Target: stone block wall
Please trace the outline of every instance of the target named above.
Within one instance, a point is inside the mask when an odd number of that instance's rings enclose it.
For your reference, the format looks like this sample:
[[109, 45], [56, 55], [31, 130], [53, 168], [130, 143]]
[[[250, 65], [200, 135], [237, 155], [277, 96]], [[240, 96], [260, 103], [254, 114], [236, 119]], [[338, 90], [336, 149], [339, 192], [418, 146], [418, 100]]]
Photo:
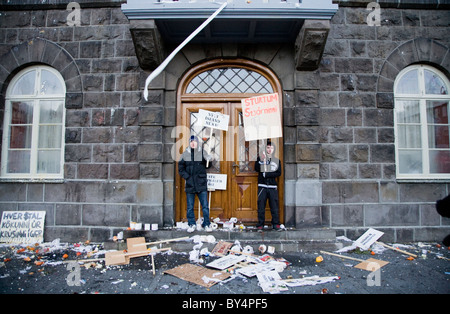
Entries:
[[[449, 10], [429, 10], [384, 8], [381, 3], [381, 26], [367, 26], [366, 19], [368, 12], [364, 5], [359, 7], [348, 7], [341, 4], [339, 10], [332, 20], [330, 32], [319, 69], [314, 72], [296, 72], [295, 106], [292, 110], [295, 114], [296, 154], [297, 175], [295, 200], [296, 226], [320, 225], [334, 228], [351, 238], [357, 237], [370, 227], [385, 231], [387, 239], [402, 241], [440, 239], [449, 233], [449, 219], [440, 217], [435, 210], [435, 202], [449, 194], [449, 182], [398, 182], [395, 177], [395, 167], [393, 82], [399, 71], [410, 64], [417, 63], [429, 64], [449, 75], [450, 15]], [[305, 215], [307, 211], [321, 215]], [[316, 203], [312, 211], [310, 205], [311, 201]]]
[[63, 241], [106, 240], [133, 221], [158, 223], [160, 227], [174, 225], [174, 189], [175, 165], [170, 153], [174, 141], [171, 132], [176, 123], [176, 91], [179, 79], [193, 64], [216, 58], [246, 58], [266, 65], [278, 75], [283, 88], [283, 115], [285, 190], [285, 225], [298, 228], [330, 227], [352, 239], [371, 227], [384, 231], [391, 241], [416, 241], [439, 240], [450, 231], [450, 221], [437, 215], [434, 202], [450, 193], [448, 182], [398, 182], [395, 177], [395, 160], [392, 83], [400, 69], [417, 61], [437, 66], [448, 75], [450, 55], [449, 11], [387, 8], [381, 10], [381, 26], [367, 26], [366, 21], [367, 9], [340, 1], [340, 8], [332, 20], [321, 63], [317, 70], [295, 71], [295, 44], [258, 45], [232, 44], [188, 45], [179, 53], [162, 74], [152, 82], [148, 101], [143, 100], [142, 91], [148, 73], [139, 68], [128, 22], [116, 0], [109, 5], [81, 8], [81, 26], [67, 26], [65, 7], [40, 6], [22, 10], [7, 10], [0, 12], [0, 117], [3, 121], [4, 99], [7, 84], [17, 71], [31, 64], [45, 63], [55, 67], [64, 77], [67, 88], [66, 100], [65, 173], [63, 182], [0, 182], [0, 210], [43, 210], [47, 211], [45, 235], [47, 241], [59, 237]]
[[106, 240], [129, 225], [130, 221], [164, 224], [173, 224], [173, 163], [166, 159], [164, 141], [167, 124], [164, 111], [164, 91], [152, 91], [149, 101], [145, 102], [140, 94], [144, 74], [139, 67], [129, 29], [129, 20], [123, 15], [118, 0], [98, 7], [81, 7], [81, 26], [68, 26], [65, 7], [39, 6], [43, 9], [6, 10], [1, 12], [0, 24], [1, 86], [1, 119], [3, 123], [4, 98], [8, 81], [22, 68], [35, 64], [47, 64], [57, 69], [66, 80], [66, 120], [64, 181], [22, 182], [0, 182], [0, 210], [46, 210], [45, 241], [59, 238], [63, 241]]

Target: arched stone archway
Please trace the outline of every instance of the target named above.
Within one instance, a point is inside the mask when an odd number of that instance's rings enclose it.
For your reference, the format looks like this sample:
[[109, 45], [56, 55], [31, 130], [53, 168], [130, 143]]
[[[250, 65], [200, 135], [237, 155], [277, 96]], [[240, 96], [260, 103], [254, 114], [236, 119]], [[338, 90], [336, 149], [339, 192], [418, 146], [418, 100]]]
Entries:
[[83, 105], [82, 81], [79, 69], [73, 57], [63, 48], [54, 42], [40, 38], [34, 38], [13, 47], [5, 54], [1, 57], [3, 62], [0, 68], [0, 82], [1, 86], [0, 93], [0, 99], [4, 99], [6, 88], [9, 82], [16, 73], [27, 66], [38, 64], [45, 64], [54, 68], [63, 76], [66, 86], [66, 99], [65, 104], [67, 109], [72, 109], [81, 108]]
[[426, 38], [417, 38], [406, 42], [394, 49], [384, 63], [379, 73], [377, 85], [377, 107], [382, 108], [388, 108], [392, 109], [394, 106], [394, 101], [393, 88], [395, 79], [401, 70], [410, 65], [418, 63], [427, 64], [431, 65], [443, 71], [446, 76], [450, 78], [450, 49], [444, 45], [434, 40]]

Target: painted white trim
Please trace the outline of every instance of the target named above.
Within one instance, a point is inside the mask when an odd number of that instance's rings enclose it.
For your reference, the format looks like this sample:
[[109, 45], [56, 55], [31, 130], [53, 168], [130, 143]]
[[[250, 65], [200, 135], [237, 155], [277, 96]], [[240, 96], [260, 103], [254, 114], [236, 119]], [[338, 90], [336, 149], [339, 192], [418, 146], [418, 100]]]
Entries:
[[[48, 179], [55, 180], [64, 178], [65, 135], [65, 99], [66, 89], [65, 82], [61, 74], [56, 70], [48, 66], [36, 65], [25, 69], [16, 74], [9, 84], [6, 92], [3, 128], [1, 169], [0, 173], [1, 179], [10, 180], [46, 180]], [[40, 102], [47, 100], [60, 100], [63, 104], [63, 108], [61, 126], [61, 134], [60, 163], [59, 173], [37, 173], [37, 163], [39, 128], [39, 116]], [[7, 173], [9, 141], [10, 134], [11, 108], [11, 102], [20, 100], [33, 103], [32, 141], [30, 151], [30, 173]], [[63, 88], [63, 93], [54, 95], [39, 95], [39, 88], [42, 69], [51, 72], [60, 82]], [[34, 90], [32, 95], [10, 95], [18, 80], [31, 71], [35, 71], [36, 76]]]
[[[450, 90], [450, 82], [445, 75], [433, 67], [426, 65], [413, 65], [404, 69], [398, 74], [394, 83], [394, 123], [395, 145], [396, 178], [399, 180], [446, 180], [450, 179], [450, 174], [436, 174], [430, 173], [430, 166], [428, 142], [428, 128], [426, 110], [426, 102], [430, 100], [445, 100], [450, 102], [450, 94], [444, 95], [425, 94], [425, 88], [424, 71], [427, 70], [436, 74], [446, 85], [448, 93]], [[408, 174], [400, 173], [399, 154], [400, 149], [399, 146], [398, 126], [397, 117], [397, 102], [405, 100], [414, 100], [419, 102], [421, 133], [422, 166], [422, 173]], [[400, 94], [396, 93], [397, 87], [403, 76], [413, 70], [418, 70], [419, 81], [419, 89], [417, 94]]]

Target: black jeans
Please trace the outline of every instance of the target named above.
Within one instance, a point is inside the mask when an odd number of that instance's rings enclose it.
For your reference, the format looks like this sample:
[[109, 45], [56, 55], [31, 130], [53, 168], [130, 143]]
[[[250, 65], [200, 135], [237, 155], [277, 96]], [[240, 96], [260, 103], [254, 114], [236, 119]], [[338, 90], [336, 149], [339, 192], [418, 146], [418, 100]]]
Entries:
[[279, 207], [278, 190], [275, 188], [270, 188], [258, 187], [258, 199], [257, 203], [258, 209], [258, 222], [257, 227], [264, 226], [265, 218], [265, 207], [268, 199], [269, 203], [272, 219], [271, 221], [272, 225], [276, 225], [280, 224], [279, 219]]

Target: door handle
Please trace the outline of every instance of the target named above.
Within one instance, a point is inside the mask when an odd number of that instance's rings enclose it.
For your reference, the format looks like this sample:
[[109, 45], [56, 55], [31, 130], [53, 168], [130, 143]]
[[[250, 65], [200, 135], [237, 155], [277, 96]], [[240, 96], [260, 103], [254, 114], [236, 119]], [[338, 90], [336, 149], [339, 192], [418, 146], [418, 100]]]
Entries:
[[233, 175], [235, 173], [235, 169], [236, 167], [239, 168], [239, 165], [237, 163], [233, 162], [232, 165], [232, 169]]

